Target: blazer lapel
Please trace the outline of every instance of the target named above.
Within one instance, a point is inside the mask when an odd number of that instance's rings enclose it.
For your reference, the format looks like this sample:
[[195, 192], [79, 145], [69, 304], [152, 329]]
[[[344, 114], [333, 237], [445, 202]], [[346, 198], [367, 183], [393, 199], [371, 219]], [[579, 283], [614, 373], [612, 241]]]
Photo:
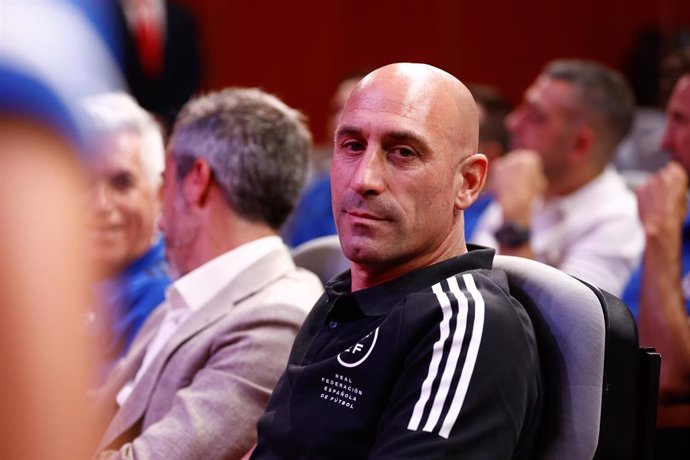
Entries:
[[116, 395], [124, 385], [135, 377], [137, 371], [141, 365], [148, 345], [156, 334], [164, 316], [165, 310], [162, 303], [153, 311], [140, 330], [126, 355], [117, 361], [115, 365], [109, 373], [107, 379], [101, 388], [94, 392], [96, 408], [99, 413], [113, 413], [117, 408], [117, 404], [115, 400]]
[[[160, 374], [171, 356], [184, 343], [229, 313], [236, 304], [240, 303], [295, 268], [293, 261], [287, 248], [284, 246], [269, 253], [251, 265], [225, 286], [205, 305], [191, 315], [158, 354], [134, 388], [126, 402], [115, 415], [104, 436], [99, 449], [106, 447], [139, 421], [145, 411]], [[129, 379], [122, 381], [117, 391], [135, 375], [142, 361], [147, 346], [153, 340], [164, 315], [161, 311], [161, 316], [149, 339], [144, 343], [140, 358]], [[133, 367], [134, 359], [126, 368]]]

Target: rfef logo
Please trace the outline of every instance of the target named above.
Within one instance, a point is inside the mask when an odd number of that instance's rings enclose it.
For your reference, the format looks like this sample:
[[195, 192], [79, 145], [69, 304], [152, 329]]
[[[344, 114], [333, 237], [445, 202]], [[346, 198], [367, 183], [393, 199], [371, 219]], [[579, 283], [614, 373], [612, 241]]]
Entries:
[[377, 340], [379, 327], [360, 340], [354, 345], [342, 352], [337, 357], [338, 361], [342, 366], [350, 368], [356, 367], [366, 360], [373, 350]]

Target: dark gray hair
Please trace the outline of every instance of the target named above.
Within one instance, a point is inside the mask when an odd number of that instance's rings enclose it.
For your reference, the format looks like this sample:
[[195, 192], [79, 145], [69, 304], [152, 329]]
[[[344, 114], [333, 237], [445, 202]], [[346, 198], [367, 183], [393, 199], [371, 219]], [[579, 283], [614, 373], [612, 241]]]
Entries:
[[255, 88], [229, 88], [193, 99], [183, 107], [175, 123], [169, 144], [169, 153], [176, 162], [178, 178], [186, 176], [197, 158], [204, 158], [208, 163], [215, 179], [224, 192], [227, 203], [236, 213], [248, 220], [263, 222], [277, 230], [283, 223], [295, 205], [305, 180], [311, 139], [311, 135], [300, 112], [289, 107], [276, 97]]
[[632, 125], [635, 103], [633, 94], [627, 81], [620, 73], [599, 63], [583, 60], [572, 59], [551, 61], [544, 69], [543, 74], [551, 78], [566, 81], [580, 88], [580, 101], [588, 114], [592, 125], [599, 134], [603, 143], [603, 150], [608, 154], [612, 154], [616, 146], [628, 133]]

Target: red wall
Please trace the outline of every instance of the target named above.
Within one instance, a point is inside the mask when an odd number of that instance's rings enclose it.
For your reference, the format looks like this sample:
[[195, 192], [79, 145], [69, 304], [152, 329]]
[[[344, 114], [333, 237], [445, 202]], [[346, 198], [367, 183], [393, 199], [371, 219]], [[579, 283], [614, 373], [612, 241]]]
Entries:
[[375, 67], [395, 61], [415, 61], [433, 64], [453, 73], [462, 80], [489, 83], [500, 87], [515, 103], [546, 61], [558, 57], [580, 57], [599, 60], [621, 69], [628, 51], [637, 32], [646, 26], [655, 26], [670, 31], [682, 25], [690, 25], [690, 2], [686, 0], [533, 0], [529, 1], [409, 0], [315, 0], [289, 1], [175, 0], [188, 6], [197, 16], [206, 64], [204, 89], [214, 89], [229, 85], [259, 86], [282, 97], [286, 102], [306, 113], [317, 141], [323, 141], [328, 100], [339, 79], [354, 70]]

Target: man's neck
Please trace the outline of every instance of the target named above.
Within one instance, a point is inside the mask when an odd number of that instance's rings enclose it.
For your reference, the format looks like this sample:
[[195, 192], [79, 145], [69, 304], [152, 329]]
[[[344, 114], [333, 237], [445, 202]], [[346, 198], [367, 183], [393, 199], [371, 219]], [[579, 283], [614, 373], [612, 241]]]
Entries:
[[202, 230], [198, 241], [197, 241], [195, 254], [193, 258], [195, 261], [194, 267], [190, 271], [221, 255], [248, 243], [267, 236], [276, 236], [277, 232], [265, 224], [250, 222], [243, 219], [234, 218], [232, 219], [227, 219], [222, 223], [215, 221], [216, 225], [212, 225]]
[[428, 266], [435, 264], [467, 252], [466, 244], [463, 237], [462, 244], [451, 250], [446, 250], [419, 256], [405, 262], [396, 261], [383, 264], [361, 264], [354, 262], [351, 265], [351, 291], [353, 292], [382, 284]]
[[552, 180], [549, 180], [549, 183], [544, 194], [545, 201], [570, 195], [588, 184], [604, 173], [605, 167], [600, 168], [594, 168], [583, 170], [580, 174], [563, 177]]

